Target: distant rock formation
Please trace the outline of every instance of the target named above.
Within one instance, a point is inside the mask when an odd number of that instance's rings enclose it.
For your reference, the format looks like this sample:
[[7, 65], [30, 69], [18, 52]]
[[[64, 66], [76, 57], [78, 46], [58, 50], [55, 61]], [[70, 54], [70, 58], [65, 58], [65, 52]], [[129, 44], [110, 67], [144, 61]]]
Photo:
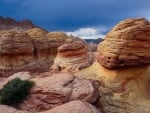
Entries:
[[85, 101], [90, 103], [94, 103], [97, 99], [98, 95], [98, 91], [99, 83], [96, 81], [83, 79], [77, 78], [70, 74], [65, 74], [55, 74], [51, 76], [41, 77], [37, 77], [30, 80], [34, 81], [35, 85], [31, 90], [29, 96], [20, 104], [20, 108], [23, 110], [32, 111], [30, 112], [34, 113], [37, 111], [48, 110], [54, 107], [61, 105], [70, 101], [76, 100], [80, 100]]
[[98, 44], [104, 40], [101, 38], [97, 38], [99, 39], [85, 39], [86, 42], [91, 43]]
[[71, 38], [64, 33], [60, 32], [51, 32], [49, 33], [42, 29], [36, 28], [34, 28], [29, 30], [24, 31], [4, 30], [0, 32], [0, 76], [5, 76], [5, 77], [19, 71], [24, 71], [39, 72], [48, 71], [50, 67], [53, 63], [55, 57], [57, 53], [57, 48], [64, 43], [66, 39]]
[[106, 35], [105, 40], [101, 43], [99, 44], [98, 49], [98, 57], [97, 55], [98, 62], [107, 68], [111, 69], [114, 68], [122, 67], [127, 66], [135, 66], [139, 65], [150, 64], [150, 22], [147, 20], [143, 18], [138, 18], [140, 19], [128, 19], [124, 21], [121, 22], [117, 25]]
[[90, 104], [86, 102], [80, 101], [73, 101], [69, 102], [65, 104], [62, 105], [50, 110], [43, 112], [41, 113], [102, 113], [95, 108], [95, 107]]
[[71, 39], [68, 39], [63, 45], [58, 48], [58, 51], [57, 56], [54, 61], [54, 66], [53, 64], [52, 69], [57, 70], [59, 71], [64, 70], [71, 72], [77, 71], [89, 66], [90, 66], [91, 62], [92, 62], [90, 56], [88, 52], [87, 46], [83, 42], [79, 40], [75, 41]]
[[0, 16], [0, 30], [7, 30], [11, 29], [16, 30], [24, 30], [33, 28], [37, 28], [39, 27], [35, 25], [29, 20], [27, 20], [17, 21], [9, 17], [5, 17], [7, 18]]

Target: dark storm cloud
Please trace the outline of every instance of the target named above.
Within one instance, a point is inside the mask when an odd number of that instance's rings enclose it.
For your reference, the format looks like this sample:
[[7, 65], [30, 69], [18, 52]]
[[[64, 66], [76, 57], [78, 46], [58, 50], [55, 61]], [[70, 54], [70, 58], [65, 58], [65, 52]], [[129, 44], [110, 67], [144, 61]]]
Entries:
[[150, 18], [150, 13], [149, 15], [150, 9], [150, 0], [0, 0], [0, 15], [3, 16], [10, 16], [18, 20], [25, 19], [31, 19], [33, 22], [50, 30], [64, 30], [68, 31], [78, 29], [78, 28], [91, 27], [105, 26], [105, 27], [109, 28], [115, 25], [120, 20], [132, 17], [143, 17]]

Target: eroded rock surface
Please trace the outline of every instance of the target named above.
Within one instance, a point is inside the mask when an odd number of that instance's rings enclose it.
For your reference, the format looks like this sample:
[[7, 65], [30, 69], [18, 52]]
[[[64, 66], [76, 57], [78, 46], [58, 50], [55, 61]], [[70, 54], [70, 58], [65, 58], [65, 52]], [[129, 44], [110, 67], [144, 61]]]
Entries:
[[57, 53], [57, 48], [65, 42], [65, 40], [69, 38], [65, 33], [57, 32], [51, 32], [49, 33], [44, 30], [38, 28], [34, 28], [26, 31], [24, 31], [4, 30], [0, 32], [0, 76], [8, 76], [16, 72], [21, 71], [39, 72], [48, 71], [50, 67], [53, 63], [55, 57]]
[[81, 41], [75, 41], [71, 39], [67, 40], [66, 41], [63, 45], [58, 48], [58, 51], [57, 56], [54, 61], [54, 65], [53, 65], [52, 69], [57, 70], [64, 70], [72, 72], [77, 71], [86, 67], [90, 66], [91, 62], [90, 56], [87, 49], [86, 45]]
[[25, 30], [33, 28], [37, 28], [38, 26], [35, 25], [31, 22], [33, 21], [27, 20], [17, 21], [12, 18], [8, 17], [5, 18], [5, 17], [0, 16], [0, 30], [7, 30], [11, 29], [16, 30]]
[[20, 103], [20, 108], [24, 110], [32, 111], [33, 112], [37, 111], [48, 110], [49, 109], [73, 100], [80, 100], [85, 101], [90, 103], [94, 103], [96, 100], [98, 96], [98, 89], [99, 85], [98, 82], [92, 80], [80, 79], [73, 76], [69, 74], [57, 74], [47, 77], [38, 78], [30, 79], [35, 82], [35, 86], [32, 88], [30, 93], [26, 100], [21, 104]]
[[0, 113], [31, 113], [27, 111], [24, 111], [18, 110], [12, 107], [4, 105], [0, 105]]
[[98, 52], [97, 56], [98, 62], [107, 68], [111, 68], [109, 69], [115, 68], [127, 66], [134, 66], [139, 65], [150, 64], [150, 22], [147, 20], [143, 18], [138, 18], [140, 19], [128, 19], [124, 21], [121, 22], [117, 25], [106, 35], [105, 40], [101, 43], [99, 44], [98, 48]]
[[98, 47], [97, 61], [90, 67], [77, 73], [76, 72], [76, 76], [90, 79], [99, 80], [101, 84], [99, 90], [100, 98], [99, 102], [103, 109], [107, 113], [150, 113], [150, 105], [149, 107], [150, 101], [150, 44], [149, 46], [150, 40], [150, 24], [146, 19], [140, 18], [142, 19], [130, 19], [123, 21], [113, 28], [113, 30], [109, 32], [104, 40]]
[[98, 111], [95, 107], [90, 104], [86, 102], [80, 101], [72, 101], [70, 102], [69, 102], [60, 106], [57, 107], [53, 109], [49, 110], [45, 112], [40, 112], [43, 113], [102, 113]]

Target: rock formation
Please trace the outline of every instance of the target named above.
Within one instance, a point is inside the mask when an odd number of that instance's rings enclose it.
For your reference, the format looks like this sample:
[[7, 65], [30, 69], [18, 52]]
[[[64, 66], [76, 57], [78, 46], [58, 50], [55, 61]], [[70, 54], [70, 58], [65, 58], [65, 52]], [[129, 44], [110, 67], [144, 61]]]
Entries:
[[11, 29], [16, 30], [25, 30], [33, 28], [39, 28], [39, 27], [35, 25], [29, 20], [27, 20], [17, 21], [11, 18], [7, 17], [6, 18], [1, 16], [0, 17], [0, 30], [7, 30]]
[[26, 31], [24, 31], [4, 30], [0, 32], [0, 76], [7, 76], [19, 71], [26, 71], [37, 72], [48, 71], [50, 67], [53, 63], [54, 59], [56, 55], [58, 46], [62, 45], [65, 41], [65, 40], [69, 38], [70, 37], [65, 34], [60, 32], [52, 32], [48, 33], [44, 30], [38, 28], [34, 28]]
[[54, 66], [53, 64], [52, 69], [57, 70], [64, 70], [72, 72], [77, 71], [86, 67], [90, 66], [91, 62], [91, 59], [86, 46], [82, 41], [75, 41], [71, 39], [68, 39], [63, 45], [58, 48], [58, 51], [57, 56], [54, 61]]
[[31, 89], [29, 96], [27, 98], [20, 106], [21, 109], [33, 112], [38, 111], [47, 110], [56, 106], [61, 105], [70, 101], [76, 100], [80, 100], [85, 101], [90, 103], [94, 103], [96, 100], [98, 96], [98, 91], [99, 83], [96, 81], [83, 79], [77, 78], [69, 74], [55, 74], [55, 75], [44, 77], [38, 77], [31, 79], [31, 80], [35, 82], [35, 86]]
[[0, 105], [0, 113], [31, 113], [27, 111], [24, 111], [18, 110], [12, 107], [4, 105]]
[[60, 106], [57, 107], [53, 109], [49, 110], [45, 112], [40, 112], [43, 113], [100, 113], [95, 107], [86, 102], [78, 101], [72, 101], [70, 102], [69, 102]]
[[98, 50], [97, 61], [90, 67], [77, 73], [76, 72], [76, 76], [90, 79], [99, 80], [101, 84], [99, 89], [100, 97], [100, 105], [102, 105], [104, 111], [107, 113], [149, 113], [150, 109], [149, 105], [150, 103], [150, 64], [150, 45], [149, 47], [150, 39], [150, 24], [147, 20], [143, 19], [129, 19], [124, 21], [123, 21], [113, 28], [113, 30], [109, 32], [103, 42], [99, 45]]
[[106, 35], [105, 40], [101, 43], [99, 44], [98, 49], [98, 56], [97, 54], [98, 62], [99, 62], [104, 66], [107, 68], [111, 68], [109, 69], [115, 68], [127, 66], [134, 66], [139, 65], [150, 64], [150, 22], [147, 20], [143, 18], [138, 18], [140, 19], [128, 19], [124, 21], [121, 22], [117, 25]]

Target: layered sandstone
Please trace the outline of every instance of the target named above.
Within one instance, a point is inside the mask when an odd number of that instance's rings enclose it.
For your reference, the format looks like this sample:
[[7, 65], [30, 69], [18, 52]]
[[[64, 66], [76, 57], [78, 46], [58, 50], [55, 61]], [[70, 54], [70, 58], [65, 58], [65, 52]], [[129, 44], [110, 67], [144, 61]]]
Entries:
[[84, 78], [99, 80], [101, 84], [99, 90], [100, 97], [99, 104], [102, 105], [103, 110], [107, 113], [149, 113], [150, 109], [149, 105], [150, 103], [150, 47], [150, 24], [147, 20], [143, 19], [130, 19], [123, 21], [113, 28], [113, 30], [109, 32], [103, 42], [99, 44], [98, 49], [97, 56], [97, 61], [90, 67], [77, 73], [76, 72], [76, 76]]
[[49, 110], [45, 112], [39, 112], [42, 113], [102, 113], [98, 111], [95, 107], [90, 104], [86, 102], [80, 101], [72, 101], [70, 102], [69, 102], [60, 106], [57, 107], [53, 109]]
[[12, 74], [12, 72], [19, 71], [19, 69], [26, 67], [34, 61], [33, 54], [33, 50], [34, 50], [32, 42], [30, 36], [26, 33], [20, 31], [16, 31], [6, 30], [0, 32], [0, 76], [6, 76]]
[[77, 71], [86, 67], [90, 66], [91, 62], [90, 56], [87, 49], [86, 44], [81, 41], [77, 40], [77, 42], [75, 39], [75, 41], [71, 39], [67, 40], [66, 41], [63, 45], [58, 48], [57, 58], [56, 56], [54, 63], [54, 64], [52, 68], [52, 69], [61, 70], [59, 71], [63, 70], [72, 71]]
[[84, 70], [79, 71], [81, 72], [76, 73], [76, 76], [83, 78], [91, 79], [100, 81], [101, 84], [99, 88], [99, 92], [100, 96], [99, 105], [103, 105], [101, 106], [103, 107], [99, 106], [104, 111], [107, 113], [149, 113], [150, 109], [150, 105], [149, 107], [150, 101], [150, 66], [137, 66], [124, 69], [115, 69], [111, 70], [104, 67], [97, 62], [95, 62], [92, 66]]
[[[76, 100], [80, 100], [85, 101], [90, 103], [94, 103], [96, 100], [98, 96], [98, 91], [99, 83], [96, 81], [83, 79], [77, 78], [72, 75], [68, 74], [53, 74], [55, 75], [44, 77], [37, 77], [30, 80], [34, 81], [35, 85], [31, 90], [29, 95], [26, 100], [22, 101], [24, 102], [20, 104], [20, 108], [24, 110], [27, 110], [33, 112], [45, 110], [49, 110], [51, 108], [61, 105], [70, 101]], [[68, 109], [69, 111], [69, 108]]]
[[117, 25], [106, 35], [105, 40], [101, 43], [99, 44], [98, 49], [98, 54], [97, 56], [98, 62], [107, 68], [111, 68], [109, 69], [115, 68], [127, 66], [134, 66], [139, 65], [150, 64], [150, 22], [147, 20], [143, 18], [138, 18], [140, 19], [128, 19], [126, 20], [121, 22]]
[[62, 45], [65, 41], [65, 40], [69, 38], [67, 35], [60, 32], [53, 32], [49, 33], [44, 30], [38, 28], [35, 28], [25, 31], [8, 30], [4, 30], [0, 32], [0, 76], [7, 76], [19, 71], [26, 71], [37, 72], [48, 71], [50, 67], [53, 63], [54, 59], [56, 55], [58, 46]]

